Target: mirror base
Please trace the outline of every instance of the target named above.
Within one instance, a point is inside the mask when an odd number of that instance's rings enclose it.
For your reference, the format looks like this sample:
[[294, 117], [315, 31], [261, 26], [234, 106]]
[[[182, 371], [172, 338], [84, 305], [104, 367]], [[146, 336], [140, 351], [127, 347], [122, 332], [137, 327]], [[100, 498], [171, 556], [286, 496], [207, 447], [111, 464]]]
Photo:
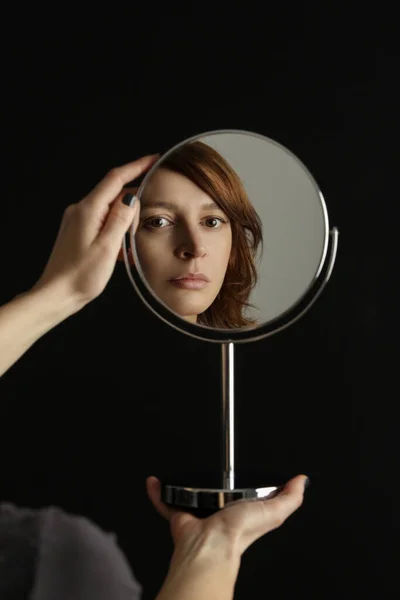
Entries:
[[280, 491], [281, 487], [273, 486], [269, 487], [257, 488], [220, 489], [216, 488], [196, 488], [172, 485], [162, 484], [161, 494], [161, 498], [163, 502], [172, 508], [190, 513], [200, 517], [206, 517], [211, 515], [223, 508], [230, 502], [241, 500], [250, 500], [270, 498], [274, 496]]

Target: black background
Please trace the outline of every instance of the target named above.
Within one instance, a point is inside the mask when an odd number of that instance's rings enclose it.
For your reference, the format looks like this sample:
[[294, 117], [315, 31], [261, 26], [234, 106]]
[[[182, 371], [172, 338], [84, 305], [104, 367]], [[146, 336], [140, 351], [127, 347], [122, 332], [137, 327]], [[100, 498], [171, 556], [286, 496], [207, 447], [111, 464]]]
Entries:
[[[317, 179], [327, 202], [331, 224], [340, 228], [339, 251], [331, 282], [312, 310], [299, 322], [277, 336], [236, 348], [236, 460], [238, 485], [263, 485], [304, 472], [312, 479], [304, 506], [282, 527], [259, 540], [244, 555], [234, 598], [264, 597], [275, 592], [285, 599], [302, 592], [313, 598], [351, 598], [368, 593], [384, 599], [397, 597], [399, 462], [396, 316], [398, 267], [397, 253], [399, 94], [397, 90], [399, 66], [395, 17], [381, 5], [368, 10], [289, 7], [262, 9], [255, 3], [218, 10], [214, 4], [198, 3], [194, 6], [132, 6], [129, 14], [110, 5], [85, 14], [69, 7], [7, 9], [2, 16], [2, 187], [0, 221], [1, 304], [34, 284], [49, 255], [65, 206], [82, 198], [111, 167], [166, 148], [189, 136], [216, 128], [248, 129], [272, 137], [295, 152]], [[114, 530], [145, 592], [144, 599], [154, 598], [166, 574], [172, 547], [167, 523], [158, 516], [145, 496], [146, 475], [206, 485], [218, 485], [220, 414], [219, 346], [187, 338], [162, 323], [141, 304], [130, 284], [124, 266], [120, 263], [102, 296], [40, 340], [0, 381], [1, 449], [0, 499], [31, 506], [55, 504], [90, 517], [105, 529]]]

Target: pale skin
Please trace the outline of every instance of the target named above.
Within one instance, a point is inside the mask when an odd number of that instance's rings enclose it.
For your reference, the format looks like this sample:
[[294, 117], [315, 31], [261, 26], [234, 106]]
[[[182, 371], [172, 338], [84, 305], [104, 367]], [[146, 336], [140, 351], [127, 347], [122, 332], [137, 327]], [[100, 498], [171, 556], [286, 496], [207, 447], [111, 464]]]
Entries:
[[[121, 201], [125, 194], [124, 186], [147, 171], [157, 159], [157, 155], [151, 155], [114, 169], [82, 200], [66, 209], [49, 261], [34, 287], [0, 308], [0, 377], [44, 334], [77, 312], [101, 294], [112, 275], [125, 233], [132, 224], [137, 228], [140, 208], [138, 199], [131, 207]], [[170, 509], [160, 500], [160, 481], [150, 476], [146, 482], [148, 496], [158, 512], [170, 522], [174, 551], [166, 579], [156, 600], [217, 600], [232, 600], [242, 555], [251, 544], [265, 534], [283, 524], [289, 516], [299, 508], [303, 501], [305, 476], [299, 475], [288, 482], [279, 495], [270, 499], [234, 503], [206, 519], [199, 519], [187, 513]]]
[[[207, 194], [187, 177], [164, 168], [159, 168], [152, 176], [141, 197], [141, 209], [139, 225], [135, 237], [137, 251], [141, 267], [148, 282], [157, 297], [181, 317], [189, 322], [196, 323], [199, 314], [208, 309], [214, 301], [223, 284], [232, 247], [232, 233], [229, 219], [219, 205]], [[171, 278], [182, 276], [189, 273], [200, 273], [206, 276], [209, 281], [200, 289], [190, 289], [178, 287], [171, 282]]]

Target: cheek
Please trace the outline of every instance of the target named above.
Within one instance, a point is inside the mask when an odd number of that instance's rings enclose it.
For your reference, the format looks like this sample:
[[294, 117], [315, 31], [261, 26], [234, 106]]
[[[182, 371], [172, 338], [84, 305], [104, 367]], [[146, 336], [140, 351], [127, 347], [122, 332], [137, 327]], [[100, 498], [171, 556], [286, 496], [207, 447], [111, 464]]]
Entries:
[[226, 264], [228, 263], [231, 252], [232, 246], [232, 234], [231, 230], [229, 230], [224, 240], [223, 249], [224, 247], [224, 253], [223, 253], [225, 265]]
[[232, 245], [231, 237], [230, 235], [225, 238], [217, 240], [213, 249], [212, 256], [213, 254], [212, 262], [216, 270], [225, 272], [226, 268], [228, 264]]
[[148, 269], [157, 262], [154, 260], [157, 253], [157, 246], [151, 239], [136, 235], [136, 246], [139, 260], [143, 269]]
[[231, 254], [232, 248], [232, 237], [230, 233], [228, 244], [227, 242], [226, 261], [227, 264], [228, 262]]
[[142, 236], [138, 235], [136, 238], [136, 246], [140, 264], [143, 271], [147, 278], [152, 279], [165, 270], [166, 263], [168, 262], [168, 254], [166, 251], [165, 244], [159, 238], [148, 236]]

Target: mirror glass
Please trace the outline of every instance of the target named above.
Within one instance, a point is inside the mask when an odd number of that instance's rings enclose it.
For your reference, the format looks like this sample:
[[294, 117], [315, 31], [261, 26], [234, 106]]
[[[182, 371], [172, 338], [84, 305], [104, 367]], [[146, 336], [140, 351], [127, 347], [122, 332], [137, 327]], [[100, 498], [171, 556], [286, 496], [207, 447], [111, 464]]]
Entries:
[[325, 202], [316, 182], [308, 170], [292, 152], [273, 140], [252, 132], [219, 130], [185, 140], [164, 154], [146, 175], [136, 193], [140, 201], [140, 217], [136, 232], [131, 231], [130, 269], [136, 269], [155, 298], [184, 320], [206, 328], [231, 329], [254, 328], [281, 316], [303, 297], [318, 276], [327, 252], [329, 226]]

